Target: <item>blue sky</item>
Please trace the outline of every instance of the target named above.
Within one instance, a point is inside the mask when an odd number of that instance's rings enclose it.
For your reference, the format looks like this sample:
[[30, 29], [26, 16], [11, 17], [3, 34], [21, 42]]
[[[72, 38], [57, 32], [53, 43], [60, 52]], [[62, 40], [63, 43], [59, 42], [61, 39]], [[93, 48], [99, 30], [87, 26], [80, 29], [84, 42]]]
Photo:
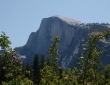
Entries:
[[3, 30], [7, 35], [8, 35], [10, 40], [12, 43], [11, 47], [13, 48], [16, 47], [25, 45], [28, 39], [30, 33], [32, 32], [36, 32], [38, 29], [40, 25], [42, 19], [45, 18], [50, 17], [55, 15], [59, 15], [74, 19], [82, 22], [83, 23], [93, 23], [97, 22], [102, 23], [110, 23], [110, 0], [0, 0], [0, 35]]

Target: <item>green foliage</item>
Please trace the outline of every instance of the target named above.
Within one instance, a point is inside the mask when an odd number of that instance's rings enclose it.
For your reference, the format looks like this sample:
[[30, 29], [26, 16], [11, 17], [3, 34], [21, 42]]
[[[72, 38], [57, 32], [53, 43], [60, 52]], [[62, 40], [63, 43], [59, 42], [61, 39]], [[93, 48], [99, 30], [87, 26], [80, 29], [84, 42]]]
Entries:
[[35, 58], [34, 56], [33, 67], [33, 80], [35, 84], [39, 84], [40, 80], [40, 66], [38, 54], [36, 52]]
[[31, 66], [27, 61], [26, 67], [24, 73], [25, 73], [25, 77], [29, 78], [30, 80], [31, 78]]
[[58, 54], [59, 56], [58, 51], [58, 43], [60, 40], [61, 39], [57, 36], [56, 36], [53, 41], [53, 44], [51, 44], [49, 50], [50, 48], [50, 55], [48, 59], [45, 64], [44, 68], [42, 69], [41, 70], [41, 78], [40, 85], [74, 85], [72, 84], [77, 85], [77, 83], [76, 79], [76, 78], [78, 78], [73, 75], [74, 74], [74, 70], [70, 69], [67, 69], [67, 72], [63, 71], [61, 67], [58, 66]]
[[[100, 55], [103, 53], [99, 48], [97, 44], [98, 41], [102, 39], [107, 39], [109, 37], [110, 31], [110, 30], [107, 31], [102, 34], [100, 33], [94, 34], [90, 34], [90, 36], [87, 43], [86, 42], [84, 49], [83, 47], [84, 52], [81, 55], [81, 57], [79, 57], [79, 63], [78, 61], [79, 67], [72, 69], [74, 70], [70, 69], [67, 69], [65, 73], [65, 71], [61, 71], [61, 69], [58, 65], [57, 61], [58, 57], [58, 46], [59, 38], [57, 37], [55, 37], [54, 41], [53, 39], [53, 44], [51, 44], [50, 49], [50, 56], [47, 61], [44, 67], [41, 71], [42, 78], [41, 79], [40, 85], [109, 85], [110, 83], [110, 78], [109, 74], [110, 70], [109, 65], [105, 67], [105, 69], [104, 70], [100, 70], [102, 65], [100, 62]], [[58, 38], [58, 41], [56, 41], [56, 38]]]
[[[101, 67], [100, 58], [100, 54], [101, 56], [102, 52], [99, 48], [96, 43], [97, 42], [101, 39], [107, 39], [109, 34], [110, 34], [109, 30], [108, 32], [104, 32], [103, 34], [90, 34], [90, 37], [88, 41], [85, 45], [84, 51], [80, 58], [79, 57], [80, 62], [78, 64], [81, 66], [77, 69], [78, 71], [78, 77], [79, 75], [78, 80], [79, 84], [83, 84], [84, 85], [88, 83], [90, 83], [90, 85], [92, 84], [93, 85], [104, 85], [105, 83], [105, 81], [102, 81], [106, 78], [105, 77], [102, 73], [104, 71], [100, 71]], [[106, 83], [108, 83], [107, 81]]]
[[51, 65], [57, 68], [58, 67], [58, 63], [57, 62], [59, 53], [58, 52], [58, 43], [60, 40], [61, 39], [57, 36], [56, 36], [53, 41], [53, 44], [51, 44], [49, 49], [50, 49], [49, 55], [50, 53], [50, 55], [47, 61], [47, 64], [51, 66]]
[[9, 45], [12, 43], [7, 39], [10, 37], [6, 36], [5, 32], [2, 32], [1, 36], [0, 37], [0, 46], [1, 48], [6, 50], [6, 49], [10, 47]]
[[2, 85], [33, 85], [33, 82], [27, 78], [23, 78], [22, 76], [18, 76], [17, 78], [13, 79], [8, 82], [3, 82]]
[[47, 61], [46, 62], [44, 67], [41, 71], [41, 78], [40, 85], [58, 85], [59, 75], [59, 69], [57, 61], [58, 57], [58, 43], [60, 39], [58, 36], [56, 36], [53, 41], [53, 44], [51, 44], [49, 50], [50, 48], [50, 53], [49, 51], [50, 55]]
[[[21, 84], [19, 83], [18, 82], [19, 79], [19, 82], [26, 83], [26, 82], [30, 82], [30, 80], [29, 80], [23, 76], [25, 75], [23, 74], [22, 73], [22, 62], [20, 62], [20, 58], [18, 58], [16, 57], [17, 53], [14, 49], [13, 51], [12, 48], [8, 45], [12, 43], [8, 40], [8, 38], [4, 32], [2, 32], [0, 39], [0, 47], [1, 47], [3, 51], [0, 55], [0, 85], [2, 83], [4, 85], [17, 85]], [[29, 81], [26, 81], [27, 80]]]
[[41, 70], [44, 66], [45, 59], [43, 54], [40, 61], [40, 68]]
[[[100, 57], [103, 52], [98, 46], [97, 43], [98, 42], [103, 39], [107, 40], [108, 39], [110, 34], [110, 30], [109, 30], [102, 33], [90, 34], [90, 36], [87, 43], [86, 43], [84, 48], [82, 49], [84, 50], [80, 57], [79, 57], [78, 67], [74, 67], [74, 69], [71, 69], [69, 68], [64, 71], [58, 64], [58, 55], [59, 57], [58, 48], [58, 44], [60, 40], [60, 39], [57, 35], [54, 39], [53, 42], [54, 43], [50, 45], [50, 55], [44, 64], [44, 58], [42, 55], [41, 63], [39, 62], [39, 58], [37, 53], [35, 56], [33, 62], [32, 69], [30, 65], [27, 62], [26, 69], [24, 69], [22, 63], [21, 63], [19, 58], [16, 57], [17, 52], [16, 51], [11, 49], [9, 45], [11, 43], [8, 39], [4, 32], [0, 38], [0, 47], [4, 50], [0, 56], [0, 78], [2, 85], [30, 85], [34, 83], [38, 85], [110, 85], [110, 65], [105, 66], [103, 70], [101, 68], [102, 64], [100, 62]], [[29, 75], [33, 73], [32, 78]], [[31, 78], [33, 81], [32, 83], [31, 79], [30, 81]], [[6, 41], [6, 43], [5, 43], [2, 42], [5, 42]], [[6, 40], [4, 40], [5, 38]], [[30, 74], [28, 75], [26, 74]], [[23, 72], [22, 70], [23, 69]]]

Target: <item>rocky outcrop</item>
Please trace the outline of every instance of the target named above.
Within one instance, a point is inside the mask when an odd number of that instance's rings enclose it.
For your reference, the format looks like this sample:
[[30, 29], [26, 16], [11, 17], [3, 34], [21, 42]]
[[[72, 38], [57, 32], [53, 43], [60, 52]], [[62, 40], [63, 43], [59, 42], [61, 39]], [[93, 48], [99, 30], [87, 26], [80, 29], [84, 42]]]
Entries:
[[[21, 55], [25, 55], [27, 56], [26, 61], [30, 60], [29, 61], [31, 60], [29, 59], [34, 57], [32, 56], [28, 56], [31, 55], [33, 53], [35, 54], [36, 53], [45, 55], [47, 58], [49, 55], [49, 46], [52, 42], [51, 40], [56, 36], [60, 36], [60, 40], [61, 40], [59, 44], [60, 44], [59, 47], [59, 52], [61, 56], [66, 51], [68, 47], [71, 42], [72, 38], [76, 36], [79, 37], [76, 35], [80, 34], [77, 32], [81, 29], [83, 30], [84, 28], [83, 27], [79, 27], [79, 26], [81, 23], [81, 22], [67, 18], [60, 16], [55, 16], [51, 17], [42, 19], [41, 24], [39, 28], [36, 32], [33, 32], [31, 33], [27, 42], [26, 45], [22, 46], [24, 47], [17, 48], [20, 54]], [[24, 53], [24, 51], [26, 51], [27, 49], [28, 53]]]
[[56, 36], [60, 36], [59, 51], [60, 56], [59, 57], [59, 63], [63, 68], [70, 67], [74, 66], [76, 61], [77, 61], [77, 57], [81, 55], [82, 51], [83, 45], [87, 40], [86, 36], [87, 36], [90, 31], [91, 33], [91, 26], [89, 25], [82, 24], [82, 23], [76, 20], [71, 19], [60, 16], [55, 16], [51, 17], [42, 19], [41, 24], [39, 28], [36, 32], [33, 32], [31, 33], [27, 42], [23, 47], [20, 47], [16, 48], [20, 55], [25, 55], [26, 57], [25, 62], [32, 62], [33, 58], [35, 54], [36, 53], [41, 54], [46, 56], [44, 57], [48, 57], [49, 55], [49, 47], [52, 42], [51, 40]]

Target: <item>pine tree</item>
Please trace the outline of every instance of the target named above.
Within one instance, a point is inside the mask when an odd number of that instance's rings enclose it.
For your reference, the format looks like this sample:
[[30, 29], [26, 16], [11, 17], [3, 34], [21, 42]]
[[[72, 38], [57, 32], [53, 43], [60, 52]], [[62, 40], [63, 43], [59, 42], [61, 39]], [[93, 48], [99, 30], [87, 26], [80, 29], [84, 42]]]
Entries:
[[25, 63], [23, 61], [22, 68], [22, 72], [24, 75], [25, 69]]
[[33, 62], [33, 78], [34, 84], [39, 84], [40, 80], [40, 71], [39, 58], [37, 53], [36, 52]]
[[43, 54], [40, 61], [40, 68], [41, 70], [44, 66], [45, 59]]
[[28, 77], [30, 80], [31, 75], [30, 74], [31, 69], [31, 65], [27, 62], [25, 70], [25, 77]]
[[27, 69], [25, 70], [30, 71], [30, 65], [27, 61], [26, 68]]
[[[58, 63], [58, 55], [59, 57], [58, 48], [58, 43], [60, 40], [59, 36], [56, 36], [53, 41], [53, 44], [51, 44], [49, 50], [50, 48], [50, 53], [49, 51], [50, 55], [45, 63], [45, 65], [41, 71], [41, 78], [40, 85], [61, 85], [57, 82], [61, 82], [58, 80], [63, 77], [59, 74], [62, 73], [60, 69], [62, 68], [59, 68]], [[63, 83], [62, 85], [64, 85]]]

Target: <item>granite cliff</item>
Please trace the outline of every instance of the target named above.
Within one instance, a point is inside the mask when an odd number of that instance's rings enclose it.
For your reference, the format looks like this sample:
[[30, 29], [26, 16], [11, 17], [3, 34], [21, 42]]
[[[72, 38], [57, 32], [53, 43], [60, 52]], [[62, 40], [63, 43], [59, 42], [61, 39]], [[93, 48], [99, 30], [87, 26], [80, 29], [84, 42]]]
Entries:
[[[86, 43], [88, 34], [92, 32], [103, 32], [103, 30], [105, 30], [109, 29], [109, 25], [103, 24], [84, 24], [79, 21], [68, 18], [67, 18], [60, 16], [53, 16], [51, 17], [42, 19], [39, 29], [35, 32], [32, 32], [29, 37], [27, 42], [24, 46], [16, 48], [20, 55], [25, 55], [26, 57], [27, 58], [23, 60], [26, 62], [32, 62], [33, 58], [36, 52], [37, 53], [40, 55], [45, 55], [45, 57], [48, 57], [49, 55], [49, 46], [52, 42], [51, 40], [56, 36], [60, 36], [59, 51], [60, 56], [59, 57], [59, 66], [60, 64], [63, 68], [70, 67], [74, 66], [76, 61], [77, 61], [77, 58], [81, 55], [82, 51], [83, 45], [84, 44]], [[103, 49], [106, 51], [104, 52], [108, 52], [108, 50], [110, 46], [109, 41], [102, 41], [98, 44], [102, 45]], [[105, 60], [109, 58], [110, 56], [108, 53], [107, 53], [102, 56], [106, 56]], [[109, 61], [106, 63], [110, 63]], [[99, 27], [101, 28], [96, 28]], [[105, 62], [104, 60], [103, 62]], [[107, 47], [104, 47], [105, 46]]]

